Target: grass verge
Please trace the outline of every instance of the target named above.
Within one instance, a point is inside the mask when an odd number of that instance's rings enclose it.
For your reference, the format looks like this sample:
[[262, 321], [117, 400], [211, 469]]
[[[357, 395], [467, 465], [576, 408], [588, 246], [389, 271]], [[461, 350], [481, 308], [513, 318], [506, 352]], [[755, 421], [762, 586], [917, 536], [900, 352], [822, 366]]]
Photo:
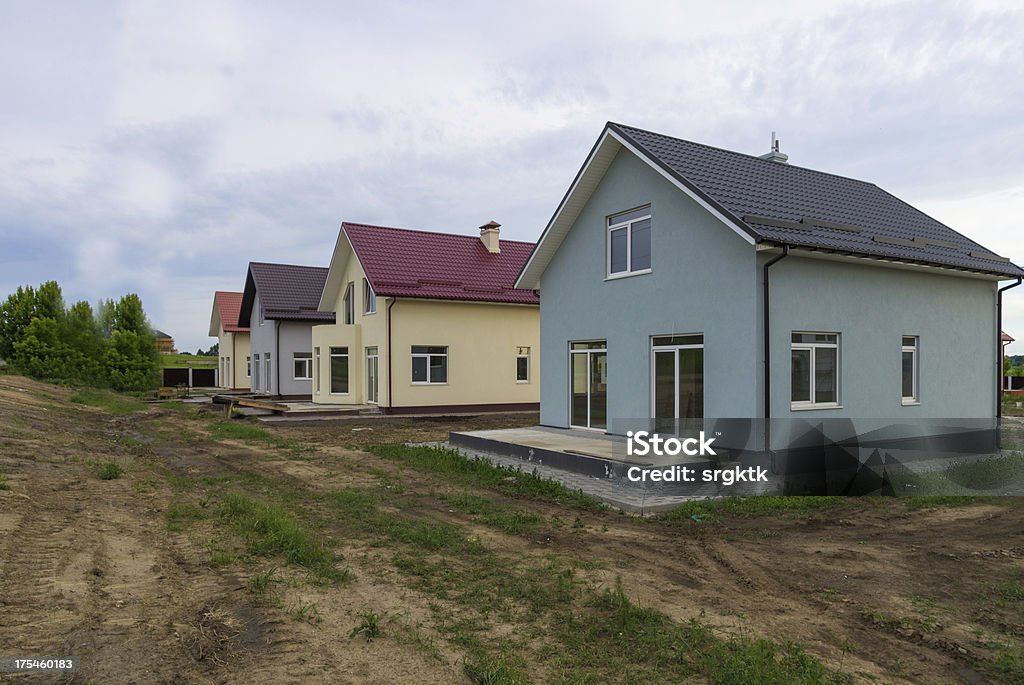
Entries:
[[99, 408], [115, 415], [127, 415], [145, 409], [147, 404], [136, 398], [119, 394], [106, 390], [87, 388], [78, 391], [69, 397], [69, 402]]

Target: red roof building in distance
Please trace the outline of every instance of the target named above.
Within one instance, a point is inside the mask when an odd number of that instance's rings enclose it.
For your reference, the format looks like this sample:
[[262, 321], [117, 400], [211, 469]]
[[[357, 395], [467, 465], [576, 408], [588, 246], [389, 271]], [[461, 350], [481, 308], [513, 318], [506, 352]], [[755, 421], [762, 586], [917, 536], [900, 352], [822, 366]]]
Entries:
[[242, 303], [243, 293], [239, 292], [215, 291], [215, 305], [219, 313], [221, 322], [225, 332], [249, 332], [248, 326], [239, 326], [239, 314]]
[[[359, 260], [373, 289], [377, 296], [527, 304], [540, 304], [535, 291], [514, 288], [513, 284], [535, 245], [531, 243], [497, 238], [499, 224], [492, 222], [481, 227], [481, 237], [344, 222], [342, 228]], [[488, 233], [494, 233], [493, 242], [487, 243]]]

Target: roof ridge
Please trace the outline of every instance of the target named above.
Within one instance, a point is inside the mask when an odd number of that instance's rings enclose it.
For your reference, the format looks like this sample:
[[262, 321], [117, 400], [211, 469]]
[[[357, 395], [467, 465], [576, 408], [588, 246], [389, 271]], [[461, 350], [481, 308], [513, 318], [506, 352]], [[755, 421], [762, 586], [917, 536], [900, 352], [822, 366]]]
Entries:
[[[405, 232], [410, 233], [416, 233], [479, 240], [478, 235], [454, 233], [442, 231], [426, 229], [415, 229], [357, 222], [343, 221], [342, 226], [356, 226], [375, 229], [380, 229]], [[527, 245], [533, 245], [533, 242], [502, 238], [501, 243], [517, 243]]]
[[720, 152], [751, 159], [770, 164], [776, 165], [781, 168], [789, 168], [837, 178], [866, 185], [878, 187], [875, 183], [856, 178], [835, 173], [788, 163], [782, 164], [764, 159], [757, 155], [715, 146], [669, 135], [625, 124], [609, 121], [608, 125], [623, 129], [630, 129], [644, 133]]
[[249, 265], [271, 266], [278, 267], [314, 269], [322, 269], [326, 270], [330, 267], [321, 266], [296, 264], [269, 262], [250, 261]]

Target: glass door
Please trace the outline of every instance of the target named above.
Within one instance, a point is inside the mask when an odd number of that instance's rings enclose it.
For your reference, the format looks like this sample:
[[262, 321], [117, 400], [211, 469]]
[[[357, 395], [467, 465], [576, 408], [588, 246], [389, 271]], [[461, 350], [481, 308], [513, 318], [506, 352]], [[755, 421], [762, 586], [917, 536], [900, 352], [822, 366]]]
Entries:
[[375, 404], [378, 403], [378, 347], [367, 347], [366, 353], [367, 402]]
[[655, 431], [678, 434], [687, 422], [703, 418], [704, 385], [703, 380], [703, 335], [698, 335], [653, 337], [652, 342], [652, 415]]
[[591, 342], [575, 342], [570, 344], [570, 370], [571, 376], [570, 399], [570, 426], [591, 429], [605, 429], [607, 425], [607, 356], [606, 341], [595, 341]]

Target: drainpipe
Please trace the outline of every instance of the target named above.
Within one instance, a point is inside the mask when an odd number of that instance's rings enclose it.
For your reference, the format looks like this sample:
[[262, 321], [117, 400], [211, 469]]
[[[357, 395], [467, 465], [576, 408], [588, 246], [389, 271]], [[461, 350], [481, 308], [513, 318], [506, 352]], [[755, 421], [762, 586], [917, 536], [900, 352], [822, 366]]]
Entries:
[[790, 249], [789, 245], [783, 244], [783, 253], [766, 262], [763, 266], [763, 276], [762, 280], [763, 292], [763, 386], [764, 390], [763, 411], [765, 423], [764, 429], [765, 433], [765, 452], [771, 454], [770, 443], [771, 395], [770, 364], [770, 304], [769, 271], [770, 267], [788, 256]]
[[236, 334], [232, 333], [231, 340], [232, 338], [232, 351], [230, 367], [228, 371], [228, 383], [229, 385], [228, 390], [233, 389], [235, 383], [231, 382], [234, 375], [234, 366], [237, 362], [236, 351]]
[[392, 308], [396, 302], [396, 298], [392, 297], [387, 308], [387, 373], [388, 377], [387, 381], [388, 397], [388, 414], [392, 413], [393, 404], [392, 381]]
[[1022, 278], [1018, 277], [1015, 283], [999, 288], [997, 292], [997, 313], [996, 336], [997, 355], [996, 356], [996, 370], [998, 381], [997, 386], [998, 388], [997, 393], [996, 418], [1000, 419], [1002, 416], [1003, 380], [1002, 374], [1003, 370], [1003, 354], [1004, 350], [1001, 339], [1002, 329], [1002, 304], [1003, 292], [1018, 286], [1022, 283]]
[[276, 358], [274, 366], [274, 372], [277, 378], [277, 383], [276, 387], [278, 391], [276, 397], [281, 397], [280, 378], [280, 367], [281, 363], [280, 354], [280, 320], [275, 320], [275, 350]]

